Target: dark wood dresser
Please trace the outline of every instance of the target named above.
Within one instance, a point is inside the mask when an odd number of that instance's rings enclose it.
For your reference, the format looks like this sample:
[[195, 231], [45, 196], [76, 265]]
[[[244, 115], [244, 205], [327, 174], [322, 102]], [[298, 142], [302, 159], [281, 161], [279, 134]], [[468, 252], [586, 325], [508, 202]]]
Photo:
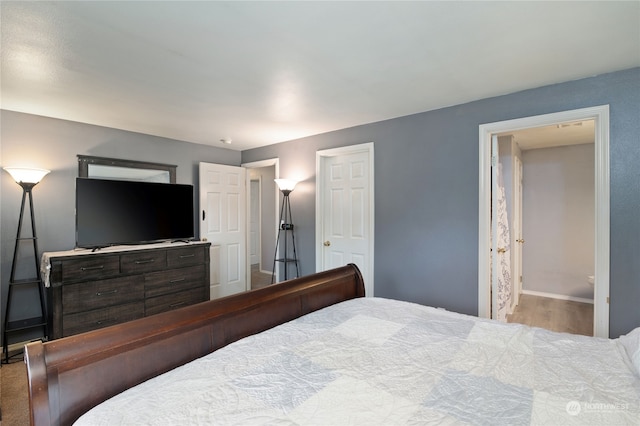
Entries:
[[45, 253], [43, 257], [43, 269], [49, 268], [44, 282], [47, 287], [49, 339], [55, 339], [116, 324], [209, 300], [210, 270], [209, 256], [210, 242], [191, 242], [140, 246], [118, 250], [108, 249], [93, 253], [88, 250], [69, 252]]

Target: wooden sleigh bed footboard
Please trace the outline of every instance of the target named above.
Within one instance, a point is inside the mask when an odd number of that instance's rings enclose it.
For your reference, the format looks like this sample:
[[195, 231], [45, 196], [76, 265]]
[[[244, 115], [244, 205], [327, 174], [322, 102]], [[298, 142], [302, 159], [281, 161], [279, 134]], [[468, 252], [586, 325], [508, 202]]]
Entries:
[[47, 342], [34, 342], [25, 346], [25, 360], [27, 371], [32, 425], [66, 425], [72, 423], [88, 410], [109, 398], [144, 381], [205, 355], [239, 339], [265, 330], [338, 302], [364, 296], [364, 281], [356, 265], [350, 265], [277, 284], [260, 289], [207, 302], [86, 333]]

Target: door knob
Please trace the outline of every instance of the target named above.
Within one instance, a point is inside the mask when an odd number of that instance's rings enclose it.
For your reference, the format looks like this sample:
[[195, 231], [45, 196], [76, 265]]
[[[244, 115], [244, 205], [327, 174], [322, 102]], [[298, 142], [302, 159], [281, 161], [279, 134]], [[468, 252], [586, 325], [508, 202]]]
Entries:
[[327, 247], [331, 245], [331, 242], [327, 240], [328, 241], [326, 241], [322, 244]]

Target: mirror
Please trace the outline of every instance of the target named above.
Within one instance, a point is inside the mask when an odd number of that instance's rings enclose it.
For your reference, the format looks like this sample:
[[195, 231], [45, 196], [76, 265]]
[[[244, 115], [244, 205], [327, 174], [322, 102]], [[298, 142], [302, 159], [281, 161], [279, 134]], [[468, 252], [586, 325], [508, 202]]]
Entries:
[[176, 183], [176, 170], [177, 166], [165, 164], [127, 160], [109, 158], [78, 155], [78, 159], [79, 167], [78, 176], [82, 177], [106, 179], [129, 180], [169, 183]]

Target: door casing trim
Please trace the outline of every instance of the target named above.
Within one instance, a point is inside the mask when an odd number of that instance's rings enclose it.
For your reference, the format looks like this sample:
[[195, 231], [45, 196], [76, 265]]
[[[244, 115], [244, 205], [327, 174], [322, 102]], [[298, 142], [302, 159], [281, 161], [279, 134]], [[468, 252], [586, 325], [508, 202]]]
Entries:
[[[249, 232], [250, 223], [249, 222], [250, 194], [250, 179], [246, 179], [247, 191], [247, 220], [245, 225], [247, 230], [247, 246], [245, 255], [247, 259], [246, 278], [249, 287], [251, 281], [251, 267], [250, 263]], [[275, 166], [275, 179], [279, 178], [279, 158], [268, 159], [240, 164], [242, 165], [240, 166], [248, 169]], [[280, 191], [276, 190], [275, 193], [275, 211], [274, 215], [275, 219], [274, 227], [277, 229], [278, 225], [279, 207], [279, 197]], [[279, 272], [276, 268], [276, 273], [275, 282], [279, 282]]]
[[368, 298], [374, 296], [374, 252], [375, 246], [374, 242], [375, 230], [374, 224], [375, 202], [374, 198], [375, 190], [374, 183], [375, 179], [374, 160], [374, 142], [366, 143], [316, 151], [316, 207], [315, 211], [316, 221], [315, 229], [316, 259], [316, 272], [322, 271], [324, 265], [323, 256], [323, 252], [320, 248], [323, 243], [324, 218], [323, 211], [321, 207], [321, 195], [324, 190], [324, 179], [322, 166], [324, 159], [337, 156], [362, 152], [368, 152], [369, 156], [369, 183], [370, 187], [369, 206], [368, 206], [370, 218], [368, 231], [370, 236], [368, 243], [368, 248], [370, 255], [370, 270], [368, 274], [369, 279], [365, 281], [365, 293]]
[[479, 125], [479, 209], [478, 270], [478, 317], [489, 318], [491, 313], [491, 299], [490, 254], [491, 242], [490, 227], [491, 203], [491, 138], [492, 134], [563, 123], [563, 122], [594, 119], [595, 124], [595, 266], [594, 307], [594, 336], [609, 338], [609, 321], [610, 259], [610, 174], [609, 151], [609, 104], [594, 107], [572, 110]]

